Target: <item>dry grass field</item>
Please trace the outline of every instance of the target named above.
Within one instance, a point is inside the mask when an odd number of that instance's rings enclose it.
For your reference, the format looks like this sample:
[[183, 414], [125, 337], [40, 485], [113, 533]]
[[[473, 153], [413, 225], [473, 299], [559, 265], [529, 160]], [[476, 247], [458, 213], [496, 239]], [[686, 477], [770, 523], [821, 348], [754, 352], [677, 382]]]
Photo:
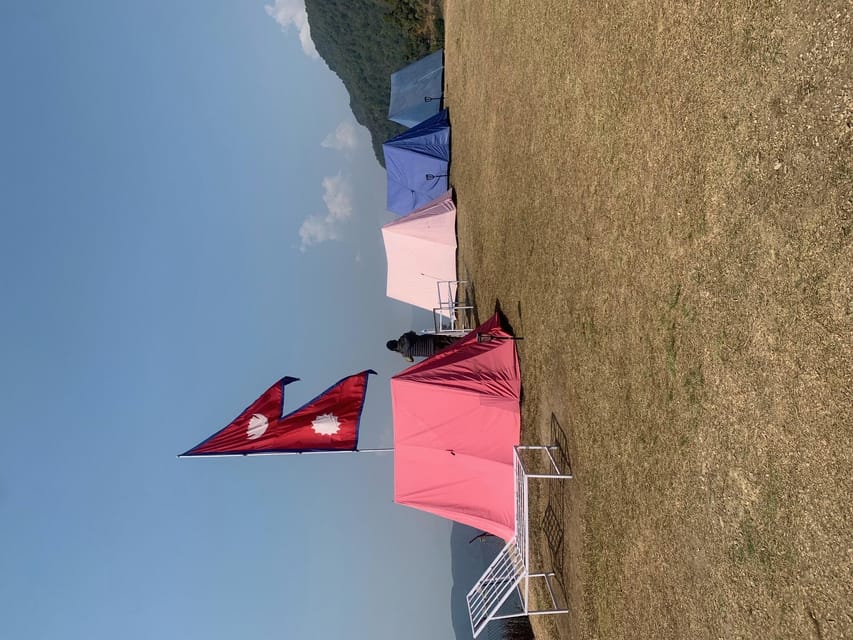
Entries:
[[539, 638], [853, 638], [853, 1], [720, 0], [715, 2], [528, 0], [446, 0], [446, 89], [453, 127], [452, 179], [459, 205], [460, 268], [482, 319], [499, 303], [518, 336], [524, 382], [523, 441], [548, 440], [552, 413], [566, 432], [576, 479], [540, 495], [558, 508], [566, 541], [558, 559], [572, 614], [533, 621]]

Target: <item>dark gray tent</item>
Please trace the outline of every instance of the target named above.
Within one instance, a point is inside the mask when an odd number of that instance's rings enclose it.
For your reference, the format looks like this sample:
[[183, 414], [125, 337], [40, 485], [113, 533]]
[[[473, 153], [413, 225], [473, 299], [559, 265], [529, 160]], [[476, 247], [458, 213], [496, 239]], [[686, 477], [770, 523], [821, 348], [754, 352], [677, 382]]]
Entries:
[[432, 116], [440, 112], [443, 92], [444, 56], [443, 50], [439, 50], [391, 74], [391, 89], [388, 119], [407, 127], [412, 127]]

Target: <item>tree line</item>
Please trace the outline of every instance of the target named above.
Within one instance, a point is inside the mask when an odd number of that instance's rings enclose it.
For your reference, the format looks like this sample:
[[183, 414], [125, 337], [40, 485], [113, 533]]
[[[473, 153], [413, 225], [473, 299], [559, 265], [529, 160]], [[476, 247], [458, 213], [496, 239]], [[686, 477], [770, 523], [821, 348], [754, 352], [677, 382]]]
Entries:
[[333, 72], [341, 78], [350, 96], [350, 106], [357, 121], [368, 128], [371, 134], [374, 152], [383, 166], [381, 143], [399, 133], [404, 129], [386, 118], [390, 96], [390, 74], [408, 64], [444, 46], [444, 27], [438, 3], [431, 0], [306, 0], [305, 4], [312, 37], [318, 52]]

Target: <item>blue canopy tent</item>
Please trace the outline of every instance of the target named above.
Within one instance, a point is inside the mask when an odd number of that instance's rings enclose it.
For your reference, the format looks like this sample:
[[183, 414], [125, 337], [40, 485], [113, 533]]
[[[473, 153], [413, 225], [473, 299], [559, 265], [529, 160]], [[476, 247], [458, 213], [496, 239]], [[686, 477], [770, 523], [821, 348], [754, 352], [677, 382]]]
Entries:
[[412, 127], [439, 112], [441, 108], [441, 99], [443, 94], [444, 60], [443, 50], [439, 50], [392, 74], [388, 119], [407, 127]]
[[384, 143], [383, 147], [387, 176], [387, 209], [397, 214], [404, 215], [432, 201], [447, 191], [449, 183], [448, 176], [450, 157], [450, 125], [447, 109], [428, 119]]

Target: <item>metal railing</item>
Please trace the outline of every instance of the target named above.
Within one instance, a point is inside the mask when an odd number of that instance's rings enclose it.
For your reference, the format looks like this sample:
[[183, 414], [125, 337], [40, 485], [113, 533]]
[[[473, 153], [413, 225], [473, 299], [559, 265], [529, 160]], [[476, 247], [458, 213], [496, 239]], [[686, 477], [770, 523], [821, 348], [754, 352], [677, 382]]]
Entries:
[[438, 306], [433, 308], [434, 332], [440, 334], [460, 335], [467, 333], [464, 318], [460, 318], [460, 312], [466, 313], [473, 310], [473, 305], [459, 303], [458, 298], [459, 285], [467, 285], [468, 281], [457, 280], [453, 281], [436, 281]]
[[[557, 462], [566, 458], [560, 454], [558, 445], [519, 445], [514, 448], [515, 502], [515, 533], [467, 595], [467, 601], [472, 631], [475, 639], [491, 621], [521, 616], [568, 613], [568, 607], [560, 605], [554, 580], [557, 575], [552, 571], [531, 572], [529, 534], [529, 482], [530, 478], [568, 479], [573, 478], [570, 469], [564, 470]], [[529, 451], [538, 451], [545, 454], [548, 467], [548, 472], [530, 473], [525, 467], [523, 458]], [[530, 587], [531, 579], [543, 580], [550, 603], [543, 607], [535, 606], [531, 601]], [[501, 612], [512, 594], [517, 593], [521, 610], [510, 612]]]

